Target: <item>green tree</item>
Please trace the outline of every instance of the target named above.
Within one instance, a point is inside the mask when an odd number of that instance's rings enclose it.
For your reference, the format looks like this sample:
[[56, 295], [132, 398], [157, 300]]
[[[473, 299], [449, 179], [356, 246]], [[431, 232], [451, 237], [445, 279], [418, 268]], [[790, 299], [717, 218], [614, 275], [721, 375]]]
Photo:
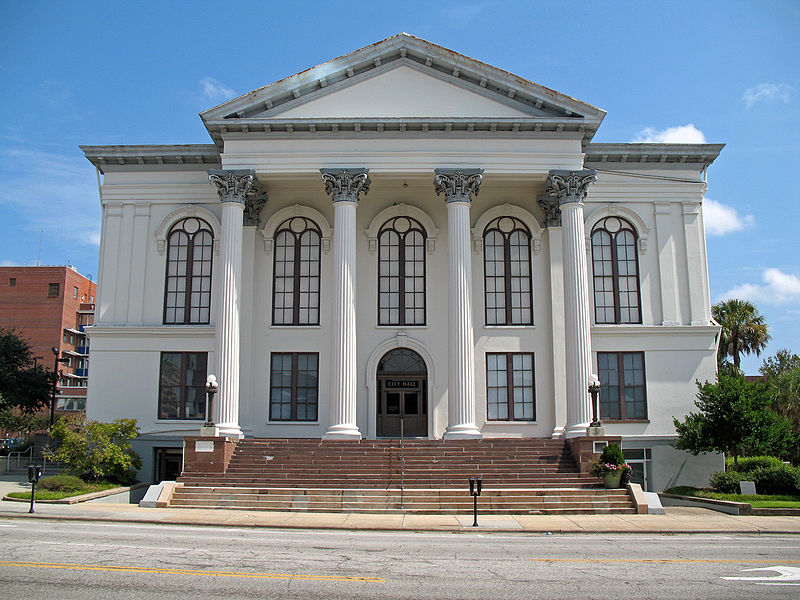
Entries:
[[755, 353], [757, 357], [765, 347], [770, 338], [764, 318], [752, 303], [736, 299], [731, 299], [712, 306], [712, 317], [722, 326], [718, 356], [718, 363], [722, 364], [727, 356], [732, 356], [735, 368], [740, 369], [740, 355]]
[[765, 382], [747, 382], [744, 377], [720, 373], [717, 383], [698, 383], [698, 392], [695, 404], [699, 412], [691, 413], [682, 420], [673, 419], [678, 436], [674, 447], [696, 455], [702, 452], [721, 452], [733, 457], [736, 463], [739, 456], [758, 454], [785, 456], [793, 439], [789, 421], [771, 410], [773, 394]]
[[51, 430], [51, 437], [56, 441], [56, 449], [46, 451], [46, 455], [49, 460], [61, 462], [66, 470], [88, 481], [107, 479], [122, 483], [130, 483], [136, 480], [136, 473], [142, 466], [141, 457], [132, 449], [131, 440], [138, 436], [138, 427], [135, 419], [118, 419], [110, 423], [103, 423], [95, 421], [84, 421], [80, 415], [60, 418]]
[[8, 433], [13, 434], [19, 434], [23, 437], [28, 437], [34, 432], [47, 430], [49, 423], [49, 417], [44, 414], [40, 414], [26, 413], [14, 408], [4, 408], [0, 410], [0, 430], [4, 430]]
[[759, 369], [760, 373], [769, 380], [773, 380], [785, 371], [800, 368], [800, 356], [791, 352], [787, 349], [780, 349], [774, 356], [766, 358]]
[[767, 358], [763, 363], [760, 371], [771, 387], [773, 394], [773, 410], [791, 421], [794, 440], [790, 447], [789, 457], [795, 467], [800, 465], [800, 356], [792, 353], [787, 349], [781, 349], [772, 357]]
[[0, 328], [0, 409], [15, 407], [23, 412], [32, 413], [49, 404], [51, 397], [52, 384], [54, 375], [35, 363], [28, 341], [23, 338], [20, 333], [13, 329]]

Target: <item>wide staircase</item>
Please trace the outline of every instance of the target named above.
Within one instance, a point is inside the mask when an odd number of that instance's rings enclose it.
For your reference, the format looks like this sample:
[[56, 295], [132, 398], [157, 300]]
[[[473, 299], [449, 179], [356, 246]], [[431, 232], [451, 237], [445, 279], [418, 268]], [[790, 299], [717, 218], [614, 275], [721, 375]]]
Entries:
[[225, 474], [183, 473], [169, 505], [184, 507], [374, 513], [467, 513], [472, 511], [472, 498], [469, 493], [469, 477], [482, 477], [483, 489], [478, 502], [481, 514], [571, 514], [636, 513], [634, 505], [626, 490], [605, 490], [597, 478], [580, 473], [566, 443], [559, 439], [503, 439], [475, 440], [398, 440], [324, 441], [317, 439], [247, 439], [239, 442]]

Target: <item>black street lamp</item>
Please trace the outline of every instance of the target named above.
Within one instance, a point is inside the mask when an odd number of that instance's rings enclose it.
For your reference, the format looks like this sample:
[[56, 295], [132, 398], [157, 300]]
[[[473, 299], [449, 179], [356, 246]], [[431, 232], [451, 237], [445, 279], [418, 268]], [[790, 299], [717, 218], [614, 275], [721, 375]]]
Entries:
[[218, 384], [216, 378], [213, 374], [207, 376], [206, 389], [207, 396], [206, 411], [206, 416], [207, 418], [204, 427], [215, 427], [212, 417], [213, 403], [214, 396], [218, 389]]
[[58, 368], [59, 363], [64, 364], [68, 363], [69, 359], [63, 356], [59, 359], [59, 347], [53, 346], [51, 350], [55, 357], [53, 376], [52, 395], [50, 405], [50, 411], [49, 428], [52, 429], [54, 422], [54, 418], [56, 399], [58, 381], [62, 372]]
[[589, 386], [588, 391], [592, 399], [593, 420], [590, 424], [590, 427], [601, 427], [602, 425], [599, 419], [599, 412], [598, 399], [601, 385], [599, 380], [595, 374], [591, 374], [589, 380]]

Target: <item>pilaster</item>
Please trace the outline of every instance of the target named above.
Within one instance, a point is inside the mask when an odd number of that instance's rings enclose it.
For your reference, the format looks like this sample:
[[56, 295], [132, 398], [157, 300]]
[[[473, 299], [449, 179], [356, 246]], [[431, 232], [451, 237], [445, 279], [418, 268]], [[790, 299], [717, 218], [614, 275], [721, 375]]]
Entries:
[[239, 422], [239, 380], [242, 252], [243, 232], [242, 228], [245, 200], [255, 181], [255, 172], [251, 170], [211, 170], [208, 179], [215, 184], [222, 204], [220, 258], [221, 272], [215, 335], [217, 370], [216, 374], [220, 385], [212, 417], [218, 427], [221, 436], [236, 438], [244, 437]]
[[681, 324], [679, 317], [679, 302], [676, 263], [676, 248], [673, 233], [671, 207], [671, 202], [656, 202], [654, 206], [656, 226], [656, 233], [658, 250], [659, 278], [661, 296], [662, 326], [676, 326]]
[[361, 439], [361, 433], [356, 423], [357, 401], [356, 310], [356, 211], [359, 195], [368, 193], [370, 182], [367, 169], [340, 169], [334, 170], [320, 169], [326, 192], [334, 203], [332, 322], [333, 328], [332, 337], [330, 402], [330, 423], [323, 439]]
[[564, 326], [566, 358], [566, 382], [567, 418], [565, 433], [567, 437], [585, 436], [591, 418], [591, 408], [588, 386], [591, 364], [590, 304], [585, 241], [584, 214], [584, 203], [589, 184], [596, 181], [596, 170], [569, 171], [554, 170], [549, 173], [545, 195], [557, 201], [561, 212], [564, 291]]
[[471, 199], [478, 194], [482, 176], [483, 169], [435, 169], [435, 190], [438, 196], [444, 194], [448, 212], [449, 288], [449, 358], [448, 401], [448, 426], [443, 437], [447, 439], [474, 439], [483, 437], [476, 426], [474, 338], [472, 316], [471, 258], [470, 245], [471, 234], [470, 215]]

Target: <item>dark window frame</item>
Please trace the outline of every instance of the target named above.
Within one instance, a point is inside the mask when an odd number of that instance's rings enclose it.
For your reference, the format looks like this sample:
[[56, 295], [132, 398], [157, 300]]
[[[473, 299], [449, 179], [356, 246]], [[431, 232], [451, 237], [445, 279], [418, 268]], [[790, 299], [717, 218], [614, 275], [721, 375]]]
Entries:
[[[536, 403], [535, 360], [535, 356], [533, 352], [487, 352], [485, 357], [486, 367], [486, 399], [487, 421], [500, 422], [516, 421], [523, 422], [535, 422], [537, 417]], [[514, 404], [514, 377], [513, 356], [529, 356], [531, 361], [531, 379], [532, 415], [530, 418], [520, 417], [515, 417]], [[506, 382], [505, 386], [494, 386], [496, 387], [506, 387], [507, 418], [490, 418], [489, 413], [489, 391], [491, 387], [489, 384], [489, 374], [490, 370], [489, 359], [492, 356], [505, 356], [506, 368]], [[519, 389], [524, 389], [529, 386], [515, 386]]]
[[[206, 377], [208, 373], [208, 352], [161, 352], [159, 363], [159, 389], [157, 415], [157, 420], [176, 420], [197, 421], [206, 419], [205, 386]], [[162, 411], [163, 389], [166, 387], [176, 387], [174, 386], [165, 386], [163, 370], [164, 366], [164, 357], [167, 355], [180, 355], [181, 359], [180, 376], [180, 383], [178, 386], [178, 416], [162, 416]], [[202, 356], [205, 363], [205, 375], [200, 378], [199, 382], [193, 385], [187, 385], [187, 375], [189, 360], [191, 355], [198, 356]], [[191, 417], [186, 417], [187, 394], [187, 388], [194, 388], [201, 393], [204, 400], [202, 404], [202, 410], [197, 416]]]
[[9, 287], [15, 287], [16, 285], [16, 278], [14, 277], [10, 277], [9, 280]]
[[[308, 423], [315, 423], [319, 421], [319, 368], [320, 364], [318, 352], [270, 352], [270, 372], [268, 422], [281, 423], [293, 422]], [[316, 357], [315, 417], [301, 419], [297, 417], [298, 411], [298, 395], [297, 390], [302, 387], [298, 385], [299, 356], [312, 356]], [[288, 386], [275, 386], [275, 357], [283, 357], [290, 356], [292, 364], [291, 367], [291, 384], [289, 388], [291, 390], [290, 411], [290, 417], [286, 419], [273, 417], [273, 397], [275, 389], [284, 389]], [[311, 389], [306, 386], [306, 389]]]
[[48, 292], [47, 296], [51, 298], [56, 298], [60, 296], [60, 283], [48, 283]]
[[[492, 220], [485, 228], [483, 234], [484, 302], [484, 317], [486, 326], [534, 326], [533, 274], [532, 269], [531, 243], [532, 235], [527, 226], [519, 219], [509, 216], [503, 216]], [[514, 310], [524, 310], [526, 307], [515, 307], [513, 302], [514, 294], [526, 294], [522, 292], [514, 292], [512, 288], [511, 247], [511, 236], [516, 232], [522, 232], [526, 237], [525, 251], [527, 259], [528, 271], [525, 275], [515, 276], [527, 280], [529, 289], [527, 290], [529, 319], [517, 322], [514, 321]], [[490, 294], [495, 295], [498, 291], [490, 292], [488, 284], [490, 279], [500, 279], [497, 275], [489, 275], [487, 267], [488, 260], [487, 255], [488, 250], [487, 237], [495, 231], [503, 237], [503, 277], [504, 319], [500, 322], [490, 322], [490, 310], [494, 312], [497, 308], [489, 308], [489, 300]], [[505, 219], [513, 220], [514, 226], [510, 231], [505, 232], [500, 229], [500, 222]], [[497, 247], [493, 243], [491, 247]]]
[[[316, 326], [320, 324], [321, 272], [322, 233], [317, 224], [310, 219], [303, 217], [293, 217], [280, 224], [274, 235], [273, 259], [272, 296], [272, 324], [278, 326]], [[291, 277], [277, 275], [278, 257], [278, 242], [279, 236], [284, 233], [288, 233], [294, 237], [294, 242], [292, 246], [293, 258], [293, 273]], [[309, 232], [316, 233], [316, 275], [302, 276], [301, 271], [302, 255], [302, 237]], [[291, 307], [277, 304], [276, 297], [278, 293], [286, 293], [276, 291], [276, 283], [278, 279], [291, 279], [293, 283]], [[316, 280], [316, 292], [301, 292], [301, 281], [303, 277]], [[281, 322], [276, 318], [278, 310], [283, 311], [289, 308], [293, 311], [291, 322]], [[315, 305], [310, 302], [308, 307], [300, 307], [302, 293], [315, 294], [316, 298]], [[316, 311], [316, 320], [311, 319], [307, 322], [302, 322], [300, 315], [301, 308]], [[297, 220], [305, 221], [305, 227], [300, 231], [292, 230], [291, 223]]]
[[[598, 374], [601, 379], [601, 389], [598, 409], [600, 420], [609, 422], [614, 421], [629, 421], [639, 422], [648, 420], [647, 384], [645, 356], [645, 351], [634, 351], [632, 352], [598, 352]], [[616, 403], [619, 408], [619, 418], [615, 418], [604, 415], [602, 409], [603, 405], [609, 403], [605, 396], [609, 387], [607, 382], [603, 382], [603, 373], [599, 367], [601, 355], [616, 357], [616, 363], [618, 378], [618, 389]], [[624, 358], [627, 354], [640, 356], [642, 385], [638, 386], [632, 383], [626, 383], [625, 378]], [[642, 391], [643, 416], [627, 417], [625, 390], [640, 387]]]
[[[214, 232], [212, 227], [204, 220], [197, 217], [186, 217], [178, 221], [171, 227], [167, 237], [166, 261], [163, 312], [163, 324], [170, 325], [209, 324], [211, 311], [211, 287], [213, 279]], [[210, 237], [210, 243], [200, 245], [209, 247], [208, 274], [195, 276], [194, 272], [200, 263], [207, 262], [202, 259], [195, 260], [195, 239], [202, 233], [207, 233]], [[184, 260], [172, 260], [170, 256], [173, 245], [173, 236], [181, 233], [187, 236], [186, 255]], [[185, 289], [181, 292], [176, 290], [170, 291], [170, 279], [180, 280], [185, 279]], [[170, 264], [180, 265], [185, 262], [186, 266], [184, 275], [170, 273]], [[201, 280], [201, 288], [198, 292], [194, 290], [195, 277], [206, 280], [208, 289], [203, 292]], [[198, 229], [191, 234], [184, 229], [185, 224], [193, 220], [197, 221], [199, 225]], [[182, 295], [183, 305], [169, 306], [170, 294], [177, 294], [176, 299]], [[192, 309], [198, 309], [201, 315], [205, 309], [207, 313], [207, 318], [192, 319]], [[177, 312], [173, 320], [168, 318], [168, 312], [171, 308]], [[192, 298], [196, 293], [200, 302], [196, 305], [192, 302]]]
[[[593, 300], [595, 324], [642, 324], [642, 310], [638, 242], [638, 233], [632, 223], [625, 218], [613, 216], [615, 217], [605, 217], [594, 226], [591, 233]], [[622, 320], [622, 314], [619, 266], [618, 258], [619, 252], [618, 236], [627, 231], [631, 232], [633, 236], [634, 261], [632, 261], [635, 271], [636, 299], [637, 297], [636, 309], [638, 316], [638, 320]], [[598, 307], [597, 300], [597, 285], [598, 279], [611, 279], [612, 287], [614, 317], [613, 321], [606, 320], [605, 316], [598, 318], [598, 308], [604, 310], [609, 307], [605, 305]], [[595, 267], [598, 260], [604, 260], [596, 258], [596, 251], [601, 245], [596, 239], [596, 233], [606, 233], [610, 239], [610, 261], [612, 271], [611, 275], [597, 275]], [[605, 224], [610, 219], [618, 219], [622, 225], [616, 232], [612, 232], [607, 229]], [[632, 306], [627, 306], [628, 310], [632, 310]], [[631, 277], [629, 274], [622, 277]]]
[[[424, 226], [418, 220], [405, 216], [398, 216], [390, 219], [383, 224], [377, 234], [378, 248], [378, 266], [377, 321], [379, 326], [425, 326], [427, 322], [427, 258], [426, 254], [427, 234]], [[406, 266], [406, 239], [413, 231], [421, 234], [421, 261], [410, 261], [413, 263], [422, 262], [422, 275], [408, 274]], [[381, 283], [383, 279], [389, 281], [396, 277], [398, 281], [398, 318], [396, 322], [391, 319], [383, 320], [381, 310], [392, 310], [392, 306], [382, 306], [382, 294], [394, 294], [390, 291], [381, 292]], [[394, 261], [390, 258], [384, 258], [387, 247], [383, 242], [384, 236], [392, 232], [398, 237], [398, 264], [397, 275], [381, 275], [381, 267], [383, 263], [390, 264]], [[409, 310], [422, 310], [422, 322], [416, 320], [416, 315], [410, 322], [406, 317], [406, 293], [421, 294], [422, 300], [422, 307], [415, 305]], [[406, 287], [409, 281], [413, 281], [419, 277], [422, 281], [422, 292], [414, 290], [407, 292]], [[403, 233], [397, 230], [395, 224], [400, 218], [409, 221], [409, 227]]]

